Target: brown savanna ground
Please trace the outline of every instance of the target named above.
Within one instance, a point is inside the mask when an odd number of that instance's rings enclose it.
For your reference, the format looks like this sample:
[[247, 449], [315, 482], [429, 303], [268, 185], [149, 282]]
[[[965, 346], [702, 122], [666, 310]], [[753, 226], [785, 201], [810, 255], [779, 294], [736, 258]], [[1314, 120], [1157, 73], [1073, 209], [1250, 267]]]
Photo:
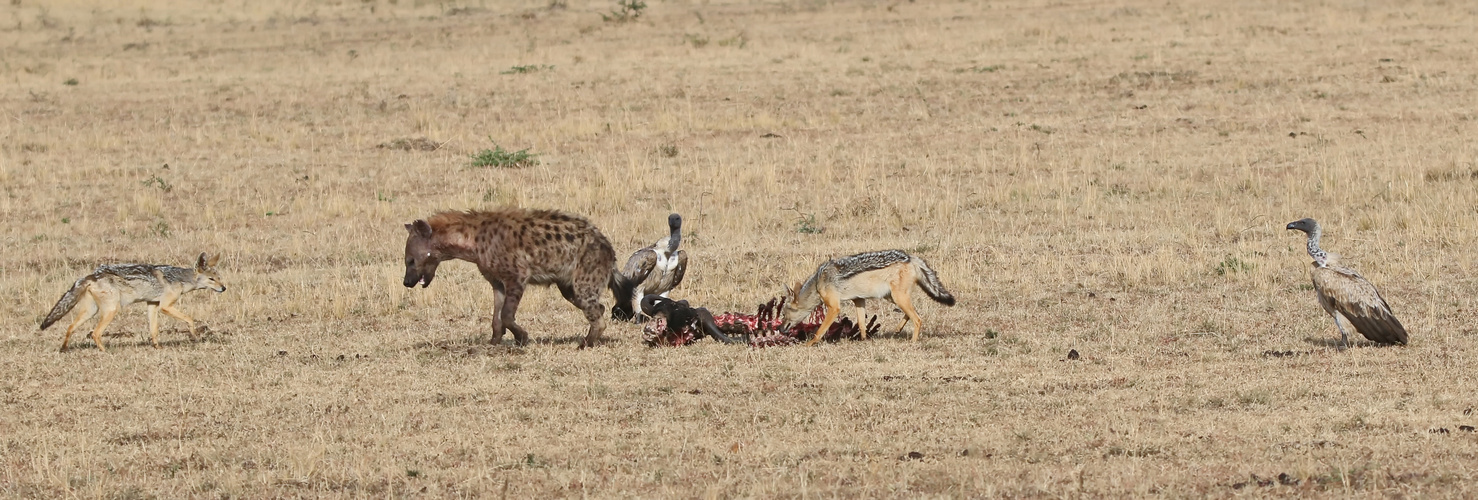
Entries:
[[[137, 2], [11, 0], [0, 6], [0, 242], [0, 283], [12, 296], [0, 304], [0, 495], [23, 497], [997, 497], [1322, 495], [1471, 497], [1478, 494], [1476, 394], [1478, 219], [1478, 12], [1462, 2], [995, 2], [653, 1], [635, 23], [602, 22], [615, 1], [423, 3], [410, 0]], [[751, 310], [830, 256], [896, 247], [927, 257], [961, 302], [951, 309], [916, 298], [927, 326], [919, 344], [889, 334], [868, 342], [757, 350], [706, 343], [676, 350], [644, 348], [637, 325], [613, 324], [600, 348], [576, 351], [584, 320], [552, 289], [533, 290], [519, 312], [536, 343], [525, 348], [487, 345], [490, 288], [469, 263], [446, 263], [430, 289], [402, 288], [402, 224], [435, 211], [506, 205], [560, 208], [590, 216], [624, 255], [662, 235], [669, 211], [684, 213], [693, 267], [675, 295], [716, 310]], [[222, 252], [227, 293], [194, 292], [181, 305], [212, 330], [201, 342], [188, 342], [182, 324], [165, 319], [164, 349], [149, 348], [141, 306], [121, 313], [104, 354], [84, 337], [57, 354], [63, 325], [38, 333], [35, 326], [71, 282], [101, 262], [187, 263], [201, 251]], [[1334, 349], [1335, 330], [1311, 297], [1302, 238], [1282, 225], [1308, 215], [1327, 224], [1326, 248], [1344, 254], [1383, 291], [1413, 335], [1411, 347]], [[468, 155], [495, 145], [537, 153], [542, 164], [518, 169], [470, 168]], [[420, 137], [443, 144], [431, 151], [378, 146]], [[891, 306], [871, 305], [891, 326], [900, 316]]]

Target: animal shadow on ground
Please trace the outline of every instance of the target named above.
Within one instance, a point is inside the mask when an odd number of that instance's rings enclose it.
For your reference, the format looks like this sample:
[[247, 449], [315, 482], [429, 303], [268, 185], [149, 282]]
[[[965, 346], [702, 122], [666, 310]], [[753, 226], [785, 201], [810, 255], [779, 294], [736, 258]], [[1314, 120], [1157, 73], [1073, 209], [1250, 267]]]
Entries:
[[[161, 339], [159, 343], [160, 349], [172, 348], [200, 344], [214, 344], [225, 345], [231, 343], [221, 335], [229, 335], [229, 332], [219, 332], [212, 330], [205, 325], [201, 325], [196, 339], [191, 339], [185, 329], [160, 329], [160, 335]], [[110, 349], [135, 348], [144, 348], [153, 349], [153, 345], [147, 332], [117, 332], [112, 334], [104, 334], [105, 346]], [[85, 337], [83, 342], [74, 343], [68, 350], [75, 350], [84, 346], [89, 349], [97, 349], [96, 345], [92, 343], [90, 337]], [[137, 339], [130, 343], [125, 339]]]
[[[1342, 343], [1340, 339], [1336, 337], [1307, 337], [1303, 340], [1309, 344], [1322, 347], [1337, 349], [1341, 347]], [[1390, 347], [1390, 346], [1373, 342], [1366, 340], [1357, 340], [1352, 338], [1350, 342], [1350, 348], [1369, 348]]]
[[[570, 344], [577, 345], [586, 339], [584, 335], [556, 337], [534, 337], [532, 333], [528, 345], [551, 345]], [[603, 334], [596, 346], [606, 346], [621, 343], [623, 339], [615, 338], [605, 335], [611, 333], [608, 326], [606, 334]], [[503, 344], [516, 347], [513, 339], [511, 333], [503, 339]]]
[[[499, 343], [492, 343], [489, 335], [481, 334], [458, 338], [418, 342], [411, 345], [410, 349], [420, 354], [435, 355], [454, 353], [469, 355], [488, 355], [523, 354], [526, 348], [536, 346], [569, 345], [579, 345], [586, 337], [581, 335], [554, 337], [531, 337], [527, 345], [518, 347], [510, 332]], [[623, 343], [622, 339], [603, 336], [597, 347]]]
[[[487, 335], [477, 335], [458, 339], [425, 341], [412, 344], [411, 349], [419, 356], [426, 357], [457, 356], [494, 356], [521, 355], [525, 353], [524, 347], [516, 346], [511, 338], [505, 338], [501, 343], [493, 344]], [[579, 337], [572, 342], [578, 342]]]

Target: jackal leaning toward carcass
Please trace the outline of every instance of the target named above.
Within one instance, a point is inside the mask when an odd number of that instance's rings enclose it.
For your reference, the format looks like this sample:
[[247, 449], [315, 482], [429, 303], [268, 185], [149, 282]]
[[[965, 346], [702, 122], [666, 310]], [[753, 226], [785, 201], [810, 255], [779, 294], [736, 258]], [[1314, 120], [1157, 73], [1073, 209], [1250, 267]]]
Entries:
[[865, 298], [890, 298], [906, 316], [898, 328], [899, 333], [911, 319], [914, 323], [912, 341], [919, 340], [922, 322], [912, 305], [909, 292], [915, 283], [932, 299], [947, 306], [953, 306], [956, 300], [945, 288], [934, 271], [922, 258], [897, 250], [862, 253], [830, 260], [822, 264], [805, 282], [787, 289], [788, 301], [784, 307], [782, 315], [788, 325], [799, 322], [812, 313], [818, 304], [824, 305], [825, 316], [816, 334], [806, 345], [815, 345], [838, 316], [842, 301], [851, 301], [858, 311], [857, 323], [862, 322]]

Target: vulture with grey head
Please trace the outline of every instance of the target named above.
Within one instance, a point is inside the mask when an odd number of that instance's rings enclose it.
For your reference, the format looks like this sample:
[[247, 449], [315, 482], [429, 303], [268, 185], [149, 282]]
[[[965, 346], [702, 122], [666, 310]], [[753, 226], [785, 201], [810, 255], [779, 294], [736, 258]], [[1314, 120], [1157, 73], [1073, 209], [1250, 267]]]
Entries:
[[635, 287], [629, 297], [616, 297], [616, 303], [612, 308], [612, 318], [620, 320], [642, 320], [640, 306], [642, 297], [649, 295], [657, 295], [666, 298], [669, 292], [682, 282], [688, 261], [687, 253], [678, 249], [681, 237], [681, 216], [673, 212], [668, 218], [670, 233], [650, 246], [638, 250], [631, 255], [621, 272], [622, 276]]
[[1320, 249], [1321, 226], [1312, 218], [1305, 218], [1288, 224], [1285, 229], [1301, 231], [1307, 233], [1307, 251], [1313, 259], [1311, 274], [1313, 285], [1320, 305], [1333, 319], [1341, 334], [1341, 342], [1346, 348], [1349, 344], [1348, 336], [1341, 318], [1367, 339], [1377, 343], [1404, 345], [1408, 343], [1408, 333], [1374, 286], [1353, 269], [1341, 265], [1337, 255]]

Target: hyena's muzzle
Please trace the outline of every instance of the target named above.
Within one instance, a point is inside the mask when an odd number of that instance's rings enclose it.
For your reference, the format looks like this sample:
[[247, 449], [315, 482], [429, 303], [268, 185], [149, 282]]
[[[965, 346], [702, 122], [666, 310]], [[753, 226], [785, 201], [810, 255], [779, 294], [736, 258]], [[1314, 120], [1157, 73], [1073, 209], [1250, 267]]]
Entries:
[[436, 263], [432, 262], [424, 262], [418, 265], [412, 262], [408, 262], [403, 283], [405, 287], [412, 288], [419, 282], [423, 288], [429, 286], [435, 275]]

